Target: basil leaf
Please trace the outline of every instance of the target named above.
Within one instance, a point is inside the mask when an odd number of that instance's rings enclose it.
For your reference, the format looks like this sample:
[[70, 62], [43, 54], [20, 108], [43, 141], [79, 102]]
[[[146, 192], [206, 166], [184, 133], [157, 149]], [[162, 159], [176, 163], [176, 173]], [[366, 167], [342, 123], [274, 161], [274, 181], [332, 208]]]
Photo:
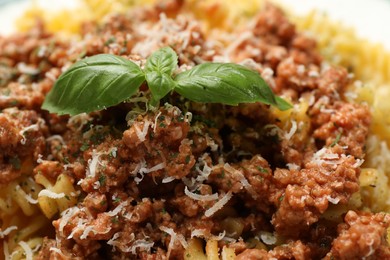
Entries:
[[85, 112], [90, 112], [103, 109], [117, 104], [125, 100], [135, 94], [140, 86], [145, 80], [144, 72], [133, 62], [118, 56], [107, 54], [100, 54], [78, 61], [59, 77], [52, 89], [48, 94], [43, 104], [42, 108], [47, 110], [53, 113], [74, 115]]
[[178, 58], [176, 53], [169, 47], [165, 47], [155, 52], [148, 58], [144, 68], [147, 83], [150, 90], [155, 101], [158, 101], [166, 95], [174, 88], [175, 84], [174, 80], [172, 79], [172, 75], [173, 71], [177, 68]]
[[278, 101], [270, 88], [258, 73], [238, 64], [224, 63], [204, 63], [177, 75], [175, 79], [177, 83], [175, 90], [180, 94], [190, 100], [197, 102], [222, 103], [229, 105], [236, 105], [240, 103], [244, 103], [261, 102], [267, 104], [277, 106], [280, 110], [288, 108], [287, 102]]

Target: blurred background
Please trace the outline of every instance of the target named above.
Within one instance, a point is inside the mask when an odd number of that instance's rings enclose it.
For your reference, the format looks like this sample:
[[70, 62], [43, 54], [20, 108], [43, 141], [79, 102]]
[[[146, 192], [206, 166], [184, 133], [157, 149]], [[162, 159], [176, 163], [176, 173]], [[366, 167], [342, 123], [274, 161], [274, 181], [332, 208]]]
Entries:
[[[390, 50], [390, 28], [386, 25], [390, 24], [390, 0], [274, 0], [273, 2], [278, 2], [283, 4], [287, 9], [292, 11], [297, 14], [306, 14], [315, 9], [324, 12], [332, 18], [338, 21], [342, 21], [346, 26], [350, 26], [354, 28], [359, 36], [369, 39], [374, 42], [380, 42], [385, 45], [387, 50]], [[121, 0], [117, 1], [113, 0], [101, 1], [92, 0], [88, 1], [84, 0], [0, 0], [0, 34], [8, 34], [15, 30], [15, 20], [22, 15], [31, 6], [33, 2], [38, 6], [51, 10], [59, 10], [72, 9], [83, 4], [83, 2], [94, 3], [100, 3], [104, 2], [104, 5], [116, 4], [119, 2], [130, 4], [133, 2], [150, 2], [150, 0], [143, 1], [131, 0]], [[241, 1], [254, 2], [250, 0], [241, 0]], [[230, 1], [233, 5], [235, 1]], [[202, 2], [202, 0], [197, 1]]]

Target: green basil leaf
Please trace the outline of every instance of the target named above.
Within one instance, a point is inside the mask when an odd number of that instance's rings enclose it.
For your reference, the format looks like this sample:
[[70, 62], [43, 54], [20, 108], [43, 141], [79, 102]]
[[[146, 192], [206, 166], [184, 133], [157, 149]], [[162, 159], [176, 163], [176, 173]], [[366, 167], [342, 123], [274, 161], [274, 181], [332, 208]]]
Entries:
[[117, 104], [127, 99], [136, 93], [138, 89], [145, 79], [144, 74], [138, 65], [124, 58], [118, 56], [107, 54], [100, 54], [78, 61], [59, 77], [52, 89], [48, 94], [43, 104], [42, 108], [47, 110], [53, 113], [74, 115], [85, 112], [90, 112], [103, 109]]
[[190, 100], [197, 102], [220, 103], [231, 105], [236, 105], [240, 103], [244, 103], [261, 102], [267, 104], [276, 106], [280, 109], [286, 108], [288, 103], [278, 102], [275, 96], [270, 88], [258, 73], [238, 64], [224, 63], [204, 63], [182, 73], [178, 74], [175, 80], [177, 84], [175, 91]]
[[172, 79], [172, 75], [173, 71], [177, 68], [178, 58], [176, 53], [169, 47], [165, 47], [155, 52], [148, 58], [144, 68], [147, 83], [150, 90], [152, 94], [154, 100], [158, 101], [170, 92], [174, 88], [175, 84], [174, 80]]

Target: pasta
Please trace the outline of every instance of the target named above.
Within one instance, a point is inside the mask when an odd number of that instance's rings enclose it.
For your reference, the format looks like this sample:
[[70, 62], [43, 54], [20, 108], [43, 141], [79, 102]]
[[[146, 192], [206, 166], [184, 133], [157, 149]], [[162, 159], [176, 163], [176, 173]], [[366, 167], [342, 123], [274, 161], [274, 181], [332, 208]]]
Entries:
[[[79, 8], [85, 12], [85, 16], [66, 19], [74, 11], [66, 10], [50, 15], [35, 5], [19, 21], [19, 28], [25, 32], [34, 26], [34, 17], [41, 16], [48, 32], [65, 32], [75, 34], [81, 39], [79, 44], [47, 34], [46, 30], [0, 40], [0, 59], [9, 64], [0, 83], [9, 91], [0, 91], [0, 142], [4, 154], [0, 154], [0, 249], [6, 259], [97, 258], [103, 252], [103, 258], [144, 259], [155, 257], [159, 259], [205, 259], [210, 260], [251, 259], [257, 257], [280, 259], [338, 259], [348, 252], [352, 258], [390, 256], [388, 243], [390, 235], [389, 220], [390, 132], [387, 116], [390, 78], [390, 56], [383, 47], [358, 38], [353, 31], [329, 20], [326, 16], [315, 13], [302, 17], [289, 16], [301, 31], [309, 31], [315, 36], [326, 63], [317, 54], [314, 40], [296, 31], [280, 9], [259, 1], [163, 1], [115, 1], [85, 0]], [[258, 72], [276, 93], [294, 105], [286, 111], [260, 104], [242, 104], [236, 107], [191, 102], [175, 94], [170, 95], [155, 109], [149, 103], [150, 93], [144, 85], [136, 96], [119, 105], [99, 111], [70, 117], [50, 114], [40, 108], [43, 100], [57, 78], [76, 61], [84, 57], [102, 53], [121, 55], [143, 67], [148, 57], [156, 48], [170, 45], [179, 56], [178, 73], [205, 62], [230, 62], [239, 63]], [[372, 240], [380, 241], [373, 248], [368, 239], [357, 242], [356, 233], [370, 228], [374, 230]], [[28, 50], [14, 51], [17, 41], [29, 43]], [[345, 248], [345, 240], [354, 245], [356, 250]], [[129, 16], [124, 9], [138, 7]], [[335, 66], [346, 66], [349, 71]], [[122, 13], [106, 17], [113, 12]]]
[[1, 210], [0, 216], [1, 224], [0, 230], [4, 231], [9, 230], [3, 237], [8, 239], [3, 241], [1, 246], [2, 252], [9, 252], [10, 259], [23, 259], [25, 254], [24, 250], [18, 243], [26, 243], [32, 250], [40, 247], [42, 243], [42, 237], [36, 237], [36, 235], [43, 235], [42, 231], [50, 224], [48, 220], [40, 214], [39, 209], [36, 205], [31, 203], [37, 198], [39, 192], [42, 188], [30, 177], [23, 177], [18, 180], [8, 184], [6, 187], [2, 187], [1, 192], [0, 204]]

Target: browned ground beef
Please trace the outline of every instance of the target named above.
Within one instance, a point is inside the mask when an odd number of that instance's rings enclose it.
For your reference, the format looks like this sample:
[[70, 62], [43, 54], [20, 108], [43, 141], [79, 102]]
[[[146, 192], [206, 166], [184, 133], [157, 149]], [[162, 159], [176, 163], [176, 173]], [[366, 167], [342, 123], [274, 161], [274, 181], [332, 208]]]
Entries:
[[[359, 190], [360, 161], [365, 155], [364, 147], [370, 121], [369, 109], [365, 105], [346, 103], [343, 94], [349, 82], [347, 70], [325, 65], [316, 50], [316, 41], [298, 32], [279, 9], [269, 5], [256, 16], [251, 26], [239, 29], [224, 37], [207, 37], [198, 22], [191, 17], [177, 16], [183, 1], [171, 1], [167, 4], [114, 16], [101, 25], [86, 24], [82, 38], [77, 44], [60, 40], [39, 28], [31, 32], [0, 39], [1, 84], [0, 93], [0, 183], [7, 183], [24, 173], [17, 161], [32, 160], [35, 170], [53, 181], [63, 172], [70, 176], [80, 193], [78, 204], [53, 220], [54, 237], [47, 237], [37, 259], [60, 257], [86, 259], [167, 259], [183, 259], [184, 246], [179, 239], [173, 240], [162, 228], [169, 228], [186, 240], [190, 239], [192, 230], [203, 229], [207, 239], [224, 232], [225, 236], [218, 245], [234, 248], [240, 259], [388, 259], [390, 252], [385, 237], [389, 216], [350, 209], [344, 216], [344, 222], [332, 221], [323, 217], [330, 204], [347, 205], [353, 193]], [[261, 74], [277, 94], [282, 94], [296, 104], [301, 97], [312, 96], [307, 114], [311, 120], [303, 132], [299, 126], [293, 137], [287, 138], [278, 118], [271, 111], [270, 107], [260, 104], [242, 104], [236, 107], [191, 103], [175, 95], [169, 96], [158, 110], [146, 112], [132, 118], [128, 126], [125, 117], [127, 112], [142, 104], [127, 103], [80, 118], [54, 115], [40, 109], [45, 95], [63, 70], [82, 57], [102, 53], [118, 54], [142, 64], [150, 53], [163, 46], [171, 46], [179, 54], [179, 68], [184, 69], [206, 61], [221, 60], [245, 64]], [[194, 200], [185, 194], [185, 187], [201, 195], [232, 194], [232, 198], [220, 211], [208, 217], [204, 213], [217, 202]], [[267, 250], [256, 248], [246, 241], [261, 236], [262, 232], [271, 232], [278, 242], [267, 242]], [[226, 218], [243, 228], [240, 234], [230, 233]], [[20, 130], [35, 124], [35, 128], [21, 135]], [[97, 158], [99, 163], [91, 170], [92, 161]], [[40, 154], [43, 160], [40, 164], [35, 163]], [[60, 135], [64, 142], [50, 136]], [[30, 71], [22, 70], [19, 66], [27, 66]], [[188, 112], [192, 112], [192, 121], [188, 120]], [[50, 247], [61, 249], [62, 255]]]

